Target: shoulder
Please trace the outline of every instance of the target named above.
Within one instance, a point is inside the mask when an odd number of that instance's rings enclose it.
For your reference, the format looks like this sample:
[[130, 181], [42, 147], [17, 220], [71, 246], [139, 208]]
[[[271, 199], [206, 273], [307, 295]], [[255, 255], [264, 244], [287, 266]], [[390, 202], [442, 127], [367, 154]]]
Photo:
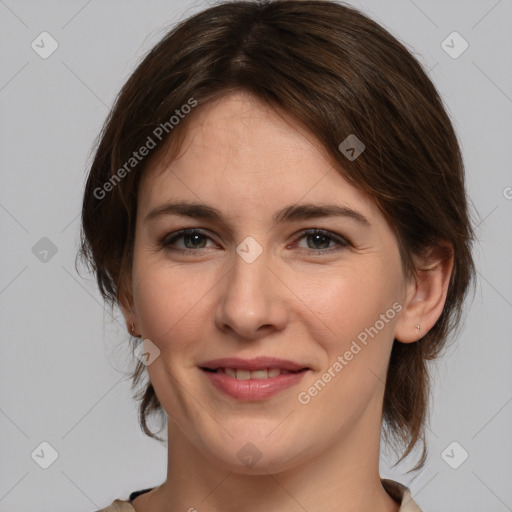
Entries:
[[101, 509], [96, 512], [135, 512], [135, 510], [131, 504], [128, 500], [124, 500], [116, 499], [111, 505]]

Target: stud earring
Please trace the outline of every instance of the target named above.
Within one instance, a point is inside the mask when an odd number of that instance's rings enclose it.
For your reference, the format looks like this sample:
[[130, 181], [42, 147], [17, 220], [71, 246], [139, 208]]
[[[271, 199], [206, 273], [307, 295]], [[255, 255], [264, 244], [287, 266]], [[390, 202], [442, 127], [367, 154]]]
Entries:
[[417, 333], [419, 333], [421, 329], [420, 325], [419, 324], [415, 326]]

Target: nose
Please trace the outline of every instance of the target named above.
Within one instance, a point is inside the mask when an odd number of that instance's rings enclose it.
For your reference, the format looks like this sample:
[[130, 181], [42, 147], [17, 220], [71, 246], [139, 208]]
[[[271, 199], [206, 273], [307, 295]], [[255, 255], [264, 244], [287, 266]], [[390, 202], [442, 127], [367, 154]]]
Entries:
[[245, 339], [256, 339], [285, 328], [288, 318], [288, 311], [286, 304], [287, 288], [276, 276], [276, 271], [271, 269], [268, 263], [265, 252], [250, 264], [237, 254], [235, 255], [233, 266], [226, 276], [219, 291], [219, 296], [216, 309], [215, 318], [217, 327], [224, 332], [229, 332]]

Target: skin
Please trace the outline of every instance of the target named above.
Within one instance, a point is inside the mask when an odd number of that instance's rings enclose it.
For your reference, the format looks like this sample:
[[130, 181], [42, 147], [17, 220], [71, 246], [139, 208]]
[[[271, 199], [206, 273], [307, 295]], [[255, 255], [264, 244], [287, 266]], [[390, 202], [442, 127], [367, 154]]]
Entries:
[[[168, 417], [168, 477], [163, 484], [133, 501], [135, 511], [262, 512], [296, 512], [397, 511], [399, 506], [382, 488], [378, 469], [381, 416], [386, 371], [394, 338], [405, 343], [416, 341], [432, 327], [443, 310], [452, 261], [429, 259], [432, 270], [413, 279], [404, 275], [396, 239], [391, 228], [371, 198], [347, 182], [332, 165], [318, 141], [293, 120], [276, 112], [245, 93], [234, 93], [194, 111], [179, 158], [171, 162], [159, 157], [146, 169], [139, 188], [133, 264], [129, 292], [120, 301], [127, 324], [159, 348], [160, 354], [147, 368], [151, 382]], [[248, 358], [266, 354], [293, 360], [311, 368], [300, 383], [266, 400], [249, 402], [228, 397], [213, 387], [197, 364], [216, 357], [238, 356]], [[364, 330], [371, 326], [397, 302], [402, 308], [306, 406], [296, 396], [313, 385]], [[369, 227], [351, 218], [331, 216], [276, 224], [271, 220], [274, 212], [286, 206], [304, 203], [335, 203], [356, 211], [368, 219]], [[205, 203], [220, 210], [227, 224], [166, 214], [146, 222], [147, 213], [173, 199]], [[236, 247], [249, 235], [264, 249], [251, 264], [238, 255]], [[249, 441], [263, 454], [255, 465], [247, 468], [236, 454]], [[204, 236], [181, 238], [165, 248], [160, 239], [183, 228], [198, 228]], [[313, 228], [328, 230], [332, 237], [304, 236], [303, 230]], [[349, 245], [335, 242], [343, 236]]]

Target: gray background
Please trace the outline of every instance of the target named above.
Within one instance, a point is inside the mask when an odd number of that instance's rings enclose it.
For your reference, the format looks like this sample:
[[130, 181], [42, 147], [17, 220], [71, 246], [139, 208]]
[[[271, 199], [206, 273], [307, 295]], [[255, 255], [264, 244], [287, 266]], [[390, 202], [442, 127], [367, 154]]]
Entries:
[[[170, 25], [209, 5], [198, 1], [42, 1], [0, 0], [1, 74], [0, 78], [1, 156], [0, 218], [2, 242], [0, 254], [0, 317], [2, 353], [0, 360], [0, 512], [64, 511], [91, 512], [132, 491], [160, 484], [166, 476], [166, 449], [140, 432], [130, 384], [123, 374], [134, 364], [125, 330], [118, 312], [113, 320], [105, 309], [92, 277], [81, 279], [74, 270], [82, 192], [93, 143], [118, 91], [144, 53], [163, 36]], [[430, 0], [364, 1], [352, 3], [377, 20], [415, 52], [441, 92], [459, 135], [467, 169], [468, 187], [474, 206], [479, 242], [476, 248], [479, 281], [475, 298], [468, 308], [466, 325], [452, 348], [434, 368], [433, 412], [429, 435], [430, 455], [424, 471], [408, 474], [410, 461], [392, 470], [384, 453], [380, 474], [409, 484], [416, 500], [426, 512], [499, 512], [512, 510], [512, 291], [511, 262], [512, 174], [510, 170], [512, 130], [511, 0], [452, 1]], [[48, 31], [60, 46], [48, 59], [42, 59], [30, 46], [42, 31]], [[455, 60], [442, 49], [441, 42], [455, 30], [469, 43], [469, 48]], [[30, 456], [44, 440], [54, 448], [59, 456], [48, 469], [42, 469]], [[458, 469], [452, 469], [440, 454], [455, 440], [470, 455]], [[42, 255], [42, 237], [47, 237], [58, 251]], [[452, 462], [461, 458], [461, 447], [449, 452]]]

